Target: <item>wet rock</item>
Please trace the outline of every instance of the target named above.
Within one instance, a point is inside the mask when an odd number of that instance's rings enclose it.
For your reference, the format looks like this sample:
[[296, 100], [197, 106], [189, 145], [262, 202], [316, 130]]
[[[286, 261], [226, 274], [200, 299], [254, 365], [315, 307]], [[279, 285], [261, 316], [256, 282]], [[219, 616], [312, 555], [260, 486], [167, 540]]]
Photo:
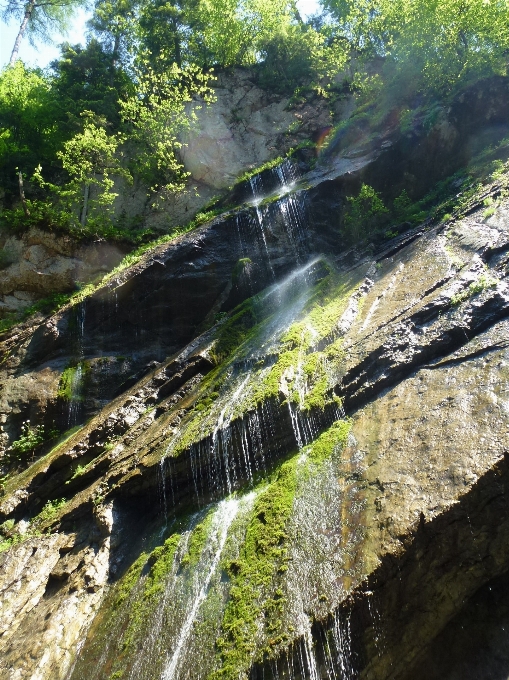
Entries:
[[[83, 317], [66, 312], [5, 340], [10, 352], [1, 407], [6, 440], [19, 436], [16, 427], [29, 411], [49, 417], [58, 402], [59, 377], [78, 347], [89, 367], [91, 390], [84, 404], [90, 419], [66, 440], [5, 483], [0, 508], [3, 519], [25, 527], [24, 539], [0, 555], [0, 583], [6, 604], [5, 625], [0, 638], [0, 677], [83, 678], [83, 672], [101, 673], [112, 662], [95, 631], [114, 611], [104, 592], [140, 556], [158, 547], [140, 573], [143, 580], [156, 563], [173, 514], [175, 523], [259, 479], [276, 479], [286, 459], [305, 470], [306, 446], [342, 416], [337, 394], [353, 422], [347, 445], [299, 480], [288, 526], [289, 545], [276, 545], [284, 553], [264, 617], [279, 611], [287, 637], [254, 640], [257, 663], [243, 669], [254, 678], [287, 677], [288, 667], [296, 669], [292, 677], [331, 677], [331, 666], [347, 677], [405, 679], [438, 633], [463, 613], [464, 601], [508, 570], [509, 520], [505, 499], [508, 481], [509, 419], [509, 295], [506, 279], [508, 237], [505, 199], [490, 225], [483, 221], [481, 204], [446, 229], [429, 224], [365, 251], [345, 253], [336, 228], [345, 190], [382, 169], [405, 142], [386, 135], [368, 148], [359, 142], [351, 153], [308, 175], [309, 186], [263, 207], [267, 230], [262, 229], [254, 206], [216, 220], [152, 252], [82, 303]], [[330, 331], [309, 352], [336, 360], [321, 396], [302, 413], [293, 408], [292, 393], [308, 356], [302, 356], [282, 370], [271, 396], [240, 410], [241, 398], [254, 371], [269, 371], [278, 357], [277, 338], [295, 321], [311, 297], [287, 317], [283, 291], [299, 302], [303, 289], [314, 295], [317, 316], [323, 312], [320, 286], [330, 273], [344, 278], [344, 299], [332, 318]], [[258, 318], [239, 337], [250, 352], [236, 355], [222, 375], [216, 353], [222, 329], [236, 330], [225, 317], [240, 300], [274, 283], [262, 296], [270, 311], [266, 334], [256, 347], [248, 337]], [[228, 583], [243, 568], [231, 544], [228, 560], [221, 567], [212, 627], [192, 625], [188, 676], [199, 677], [192, 662], [200, 653], [201, 627], [221, 635], [219, 612], [229, 596]], [[442, 119], [426, 143], [452, 155], [467, 124], [456, 110], [454, 121]], [[215, 426], [207, 429], [204, 418], [186, 440], [180, 438], [193, 419], [214, 411], [218, 409]], [[63, 499], [53, 515], [41, 519], [41, 536], [29, 533], [48, 503]], [[207, 387], [220, 375], [225, 406]], [[284, 351], [294, 352], [298, 341], [287, 337]], [[44, 255], [36, 248], [29, 256], [38, 263]], [[203, 555], [217, 556], [217, 541]], [[83, 670], [71, 671], [77, 654]], [[84, 319], [82, 336], [76, 336], [79, 318]], [[267, 523], [265, 510], [252, 520]], [[274, 659], [263, 663], [268, 646]]]

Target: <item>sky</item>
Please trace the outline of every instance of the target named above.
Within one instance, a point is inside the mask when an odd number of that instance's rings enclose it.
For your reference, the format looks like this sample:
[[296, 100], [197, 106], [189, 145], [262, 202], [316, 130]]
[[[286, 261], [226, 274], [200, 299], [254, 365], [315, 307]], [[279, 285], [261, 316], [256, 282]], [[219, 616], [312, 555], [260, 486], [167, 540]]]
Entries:
[[[85, 10], [79, 9], [67, 35], [55, 35], [53, 45], [38, 44], [35, 48], [31, 46], [26, 38], [22, 41], [19, 56], [26, 64], [43, 68], [59, 56], [60, 52], [58, 46], [61, 42], [66, 41], [75, 44], [85, 42], [86, 22], [89, 16]], [[0, 22], [0, 69], [8, 63], [19, 26], [15, 21], [7, 24]], [[307, 16], [314, 13], [318, 10], [318, 0], [297, 0], [297, 4], [302, 15]]]

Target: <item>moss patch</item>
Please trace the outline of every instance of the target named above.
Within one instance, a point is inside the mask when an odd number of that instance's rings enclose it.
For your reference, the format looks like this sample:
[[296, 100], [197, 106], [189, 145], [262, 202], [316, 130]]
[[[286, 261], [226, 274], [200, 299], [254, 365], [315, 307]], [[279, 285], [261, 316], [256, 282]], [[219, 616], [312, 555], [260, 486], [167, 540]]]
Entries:
[[210, 680], [234, 680], [246, 676], [253, 661], [273, 654], [276, 649], [289, 644], [292, 631], [283, 627], [283, 612], [286, 602], [279, 581], [288, 567], [288, 527], [299, 486], [333, 454], [345, 447], [351, 427], [350, 421], [337, 421], [313, 443], [304, 449], [304, 460], [300, 453], [282, 464], [270, 483], [257, 497], [246, 531], [245, 540], [238, 557], [223, 565], [231, 580], [230, 597], [223, 616], [222, 633], [217, 642], [219, 668], [210, 676]]
[[199, 561], [203, 550], [206, 544], [208, 535], [209, 535], [214, 514], [213, 510], [208, 513], [208, 514], [204, 520], [195, 527], [189, 540], [187, 550], [181, 561], [181, 566], [185, 566], [194, 567]]
[[261, 315], [259, 307], [257, 303], [257, 298], [250, 298], [239, 306], [231, 318], [220, 327], [216, 343], [212, 352], [212, 357], [216, 364], [220, 364], [226, 361], [242, 344], [252, 332], [257, 323], [261, 320]]
[[323, 433], [309, 446], [304, 449], [310, 463], [318, 466], [325, 462], [332, 454], [344, 448], [348, 440], [352, 425], [350, 418], [345, 420], [337, 421], [327, 430]]
[[66, 402], [77, 401], [82, 401], [84, 384], [89, 368], [86, 362], [81, 362], [76, 365], [67, 367], [62, 374], [60, 380], [57, 394], [58, 398]]
[[498, 280], [486, 274], [482, 274], [477, 280], [471, 283], [467, 289], [451, 297], [451, 305], [456, 306], [473, 296], [483, 291], [497, 286]]
[[124, 577], [119, 588], [119, 593], [113, 606], [119, 606], [129, 597], [143, 573], [148, 569], [143, 584], [143, 588], [136, 596], [131, 603], [129, 611], [129, 619], [121, 643], [121, 652], [123, 656], [131, 654], [137, 647], [143, 643], [143, 637], [142, 632], [151, 614], [157, 606], [161, 594], [164, 590], [167, 578], [173, 567], [175, 553], [181, 540], [180, 534], [174, 534], [166, 540], [164, 544], [154, 549], [147, 558], [143, 555], [137, 560]]
[[254, 505], [251, 519], [247, 527], [245, 541], [238, 558], [229, 562], [225, 567], [231, 579], [230, 597], [223, 616], [222, 635], [217, 641], [221, 668], [212, 674], [211, 680], [228, 679], [237, 680], [248, 668], [257, 648], [262, 611], [277, 607], [277, 598], [270, 591], [275, 573], [279, 570], [285, 570], [287, 561], [286, 526], [292, 510], [297, 481], [296, 476], [297, 456], [282, 465], [274, 480], [258, 497]]
[[[341, 338], [337, 337], [337, 324], [348, 304], [350, 296], [364, 278], [364, 269], [351, 276], [338, 275], [327, 266], [328, 274], [310, 290], [303, 309], [297, 305], [296, 320], [277, 337], [271, 340], [271, 326], [281, 311], [278, 299], [271, 301], [261, 295], [251, 298], [238, 307], [230, 318], [219, 327], [215, 346], [212, 353], [217, 366], [202, 382], [197, 394], [194, 408], [183, 423], [169, 456], [175, 457], [187, 450], [194, 444], [211, 436], [221, 410], [225, 409], [229, 420], [241, 418], [269, 400], [282, 404], [288, 400], [303, 411], [322, 410], [337, 400], [331, 390], [340, 371], [344, 354]], [[238, 374], [238, 368], [242, 362], [252, 360], [253, 353], [261, 347], [266, 351], [248, 372]], [[233, 371], [237, 371], [238, 381], [248, 378], [235, 401], [231, 401]], [[230, 386], [227, 393], [223, 387]]]

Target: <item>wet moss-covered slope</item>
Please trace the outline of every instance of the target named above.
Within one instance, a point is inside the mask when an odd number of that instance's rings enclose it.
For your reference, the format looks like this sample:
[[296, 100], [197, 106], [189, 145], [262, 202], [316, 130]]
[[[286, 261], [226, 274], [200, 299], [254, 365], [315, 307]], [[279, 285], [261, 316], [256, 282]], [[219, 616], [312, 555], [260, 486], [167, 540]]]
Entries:
[[[424, 657], [434, 638], [462, 613], [465, 600], [509, 570], [509, 523], [504, 502], [509, 444], [509, 285], [509, 216], [506, 175], [458, 200], [458, 212], [350, 249], [312, 217], [335, 172], [339, 187], [346, 181], [341, 157], [294, 186], [281, 186], [266, 206], [252, 204], [152, 252], [71, 312], [66, 309], [40, 324], [31, 336], [27, 328], [10, 337], [5, 402], [12, 399], [8, 423], [14, 430], [27, 405], [11, 386], [29, 378], [47, 390], [48, 413], [77, 419], [60, 440], [46, 440], [33, 448], [2, 483], [0, 571], [2, 610], [0, 677], [82, 680], [285, 678], [401, 678]], [[109, 391], [98, 390], [108, 380], [107, 365], [123, 366], [131, 352], [133, 372], [113, 371]], [[370, 168], [384, 156], [382, 146], [361, 161]], [[72, 362], [64, 343], [72, 338]]]

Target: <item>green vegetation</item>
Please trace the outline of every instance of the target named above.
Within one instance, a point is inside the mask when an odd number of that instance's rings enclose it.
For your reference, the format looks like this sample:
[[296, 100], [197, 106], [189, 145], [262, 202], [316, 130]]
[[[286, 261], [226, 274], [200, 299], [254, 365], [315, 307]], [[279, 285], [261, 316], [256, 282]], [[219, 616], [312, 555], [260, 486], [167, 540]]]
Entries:
[[130, 596], [141, 575], [143, 569], [146, 564], [148, 555], [143, 551], [122, 577], [119, 582], [115, 585], [113, 595], [113, 601], [112, 606], [113, 610], [118, 610]]
[[210, 531], [213, 518], [213, 509], [207, 514], [206, 518], [195, 527], [192, 532], [187, 546], [187, 550], [180, 563], [182, 567], [186, 566], [192, 568], [198, 563], [205, 545]]
[[258, 306], [256, 298], [250, 298], [239, 306], [233, 315], [220, 327], [217, 340], [212, 351], [212, 356], [214, 360], [218, 365], [226, 361], [234, 351], [238, 349], [251, 333], [255, 326], [261, 318], [261, 311]]
[[46, 524], [52, 520], [58, 512], [60, 510], [64, 507], [66, 503], [66, 499], [58, 499], [60, 500], [47, 501], [41, 512], [35, 517], [31, 524], [35, 526]]
[[273, 168], [279, 165], [284, 161], [283, 157], [279, 156], [279, 157], [272, 159], [257, 167], [249, 170], [244, 173], [238, 177], [235, 183], [237, 185], [247, 181], [253, 177], [265, 171]]
[[[325, 270], [330, 272], [310, 290], [306, 304], [294, 322], [275, 340], [270, 350], [270, 356], [260, 361], [254, 368], [234, 405], [235, 412], [232, 417], [242, 417], [270, 400], [281, 406], [288, 401], [302, 411], [321, 410], [340, 401], [331, 390], [344, 356], [341, 339], [335, 335], [337, 324], [356, 286], [362, 278], [362, 272], [358, 273], [359, 279], [340, 276], [330, 271], [324, 263]], [[216, 342], [210, 352], [218, 367], [209, 373], [200, 386], [193, 409], [183, 423], [170, 455], [177, 456], [211, 433], [215, 425], [219, 409], [224, 408], [222, 386], [230, 374], [231, 366], [250, 356], [253, 348], [263, 344], [267, 330], [281, 311], [279, 302], [275, 310], [263, 297], [256, 296], [241, 304], [218, 328]], [[317, 350], [318, 343], [323, 343], [325, 349]], [[291, 300], [284, 303], [292, 306]]]
[[10, 60], [11, 67], [16, 61], [22, 39], [27, 33], [32, 43], [36, 39], [51, 43], [52, 34], [56, 31], [64, 32], [68, 26], [73, 15], [77, 8], [85, 5], [84, 0], [47, 0], [42, 3], [32, 0], [25, 2], [18, 0], [8, 0], [4, 6], [0, 16], [8, 24], [12, 18], [19, 23], [19, 30], [12, 49]]
[[[147, 252], [172, 241], [212, 219], [223, 211], [218, 209], [198, 213], [194, 219], [182, 227], [175, 227], [168, 233], [154, 240], [143, 243], [124, 257], [120, 263], [98, 281], [82, 286], [76, 291], [68, 293], [56, 293], [38, 301], [21, 312], [11, 314], [0, 320], [0, 334], [6, 332], [19, 323], [25, 321], [38, 314], [49, 315], [61, 310], [68, 305], [73, 306], [81, 302], [101, 287], [105, 285], [121, 272], [139, 262]], [[130, 232], [128, 241], [135, 237]], [[144, 238], [149, 234], [144, 233]]]
[[370, 186], [363, 184], [357, 196], [348, 196], [344, 219], [344, 226], [346, 238], [350, 242], [357, 242], [368, 234], [378, 231], [380, 227], [386, 224], [389, 211], [383, 202], [379, 194]]
[[250, 264], [252, 264], [252, 260], [247, 257], [243, 258], [240, 258], [236, 264], [232, 273], [232, 282], [236, 282], [241, 275], [247, 270]]
[[[500, 3], [472, 0], [463, 10], [455, 1], [387, 0], [359, 3], [352, 0], [324, 0], [322, 7], [330, 12], [304, 21], [290, 0], [211, 0], [205, 3], [189, 0], [149, 3], [145, 0], [97, 0], [90, 24], [91, 35], [85, 47], [63, 44], [60, 56], [46, 73], [17, 61], [0, 73], [0, 185], [4, 191], [1, 222], [6, 231], [23, 231], [32, 225], [73, 234], [76, 238], [103, 238], [143, 244], [102, 282], [96, 282], [77, 292], [51, 297], [0, 321], [0, 333], [36, 313], [47, 313], [67, 303], [75, 303], [141, 257], [147, 249], [170, 240], [218, 214], [220, 209], [205, 210], [190, 223], [147, 243], [158, 235], [145, 226], [142, 214], [128, 217], [115, 207], [116, 196], [127, 181], [148, 187], [150, 204], [155, 211], [182, 189], [187, 179], [179, 157], [184, 132], [191, 134], [195, 118], [188, 105], [199, 98], [205, 105], [213, 100], [214, 67], [249, 66], [261, 85], [275, 91], [295, 93], [292, 102], [297, 105], [318, 96], [331, 100], [352, 95], [357, 104], [354, 115], [337, 127], [328, 139], [343, 137], [343, 142], [368, 139], [397, 110], [401, 132], [411, 135], [418, 126], [428, 130], [439, 123], [453, 95], [476, 80], [496, 74], [505, 75], [509, 34]], [[392, 200], [384, 197], [374, 188], [362, 184], [359, 193], [347, 197], [339, 228], [346, 241], [392, 238], [398, 233], [393, 224], [417, 224], [427, 218], [455, 214], [459, 176], [441, 183], [425, 197], [415, 201], [410, 187]], [[501, 175], [506, 168], [494, 149], [487, 149], [479, 165]], [[242, 175], [240, 182], [282, 161], [281, 156]], [[480, 168], [471, 168], [463, 178], [467, 187]], [[8, 11], [20, 11], [20, 3], [8, 3]], [[493, 215], [493, 206], [486, 206], [485, 217]], [[8, 254], [0, 265], [8, 266]]]
[[27, 421], [22, 425], [20, 438], [11, 443], [11, 450], [18, 456], [28, 453], [33, 453], [35, 449], [45, 441], [44, 425], [31, 426], [30, 422]]
[[175, 554], [181, 539], [180, 534], [173, 534], [162, 545], [157, 547], [148, 555], [143, 552], [133, 564], [115, 587], [112, 594], [111, 607], [116, 616], [125, 615], [122, 605], [130, 600], [130, 606], [125, 628], [119, 644], [118, 653], [114, 661], [115, 672], [120, 673], [126, 658], [133, 652], [149, 616], [157, 606], [167, 578], [173, 567]]
[[53, 427], [48, 429], [43, 425], [32, 426], [30, 421], [26, 421], [22, 424], [20, 437], [11, 443], [10, 448], [14, 457], [18, 460], [26, 458], [28, 453], [34, 455], [36, 450], [45, 442], [55, 438], [59, 435], [59, 431]]
[[90, 461], [90, 462], [84, 465], [78, 464], [74, 470], [72, 477], [64, 483], [68, 484], [73, 480], [77, 478], [86, 473], [86, 472], [91, 466], [93, 462], [94, 461]]
[[213, 674], [212, 680], [237, 678], [248, 669], [249, 663], [255, 654], [261, 615], [264, 610], [280, 608], [281, 600], [270, 591], [276, 572], [287, 570], [286, 526], [292, 510], [297, 484], [297, 456], [281, 466], [273, 481], [256, 499], [251, 518], [246, 530], [245, 540], [238, 558], [225, 566], [231, 579], [230, 596], [223, 616], [222, 635], [216, 642], [221, 662], [220, 670]]
[[14, 313], [7, 316], [0, 320], [0, 333], [5, 332], [17, 324], [26, 320], [39, 313], [47, 315], [53, 313], [68, 302], [71, 297], [70, 294], [55, 293], [29, 306], [19, 313]]
[[483, 274], [474, 282], [472, 282], [466, 290], [452, 296], [451, 303], [453, 306], [457, 306], [471, 297], [488, 289], [496, 287], [498, 282], [497, 279], [493, 278], [487, 274]]
[[[325, 96], [332, 101], [351, 93], [358, 103], [355, 116], [342, 124], [341, 134], [368, 135], [397, 108], [402, 132], [410, 134], [416, 126], [432, 129], [453, 94], [480, 78], [506, 74], [509, 36], [503, 3], [474, 0], [461, 6], [454, 0], [377, 0], [361, 3], [350, 0], [324, 0], [318, 16], [303, 20], [292, 0], [178, 0], [150, 2], [143, 0], [96, 0], [86, 46], [62, 44], [61, 55], [46, 73], [15, 61], [0, 73], [0, 184], [5, 192], [2, 220], [5, 229], [23, 230], [32, 225], [71, 232], [78, 237], [122, 238], [135, 242], [155, 236], [144, 229], [142, 215], [127, 219], [114, 211], [115, 198], [123, 181], [143, 182], [151, 193], [150, 204], [155, 207], [184, 187], [186, 176], [179, 155], [184, 133], [190, 133], [196, 116], [190, 102], [200, 99], [205, 105], [213, 100], [213, 68], [249, 66], [262, 87], [292, 95], [294, 104]], [[5, 13], [21, 17], [30, 8], [27, 27], [37, 35], [49, 19], [64, 22], [75, 1], [50, 2], [43, 6], [8, 0]], [[358, 227], [357, 215], [367, 209], [369, 218], [377, 224], [385, 212], [376, 195], [362, 187], [360, 195], [351, 198], [346, 225], [353, 234]], [[278, 158], [243, 175], [241, 181], [280, 162]]]
[[74, 401], [81, 401], [83, 398], [82, 391], [81, 378], [85, 370], [84, 362], [79, 363], [81, 364], [67, 367], [63, 372], [61, 376], [57, 395], [59, 399], [67, 402]]
[[[351, 422], [341, 421], [336, 423], [324, 433], [312, 444], [303, 450], [304, 463], [300, 454], [283, 463], [256, 499], [246, 531], [245, 538], [238, 557], [223, 565], [231, 580], [229, 599], [224, 612], [221, 635], [217, 641], [219, 669], [211, 676], [211, 680], [235, 680], [247, 672], [254, 658], [261, 661], [264, 655], [272, 656], [278, 648], [291, 640], [291, 631], [286, 629], [283, 619], [285, 600], [284, 594], [279, 585], [279, 579], [288, 568], [288, 525], [299, 486], [304, 483], [307, 475], [312, 474], [335, 452], [341, 451], [345, 446], [351, 427]], [[268, 645], [264, 648], [258, 649], [261, 631]]]
[[325, 7], [331, 10], [337, 23], [338, 33], [349, 34], [352, 46], [356, 47], [366, 61], [380, 56], [384, 59], [376, 73], [359, 71], [355, 78], [356, 86], [373, 94], [377, 92], [380, 98], [397, 102], [405, 99], [412, 93], [419, 92], [428, 95], [442, 96], [451, 94], [464, 84], [486, 75], [506, 73], [507, 63], [504, 55], [509, 43], [509, 32], [503, 3], [471, 0], [467, 3], [459, 3], [455, 0], [378, 0], [362, 3], [351, 0], [324, 0]]
[[315, 466], [319, 466], [325, 462], [333, 453], [342, 450], [346, 444], [352, 427], [352, 421], [348, 419], [335, 422], [328, 430], [323, 433], [309, 446], [303, 449], [307, 456], [307, 460]]
[[23, 533], [16, 532], [14, 520], [9, 520], [0, 526], [0, 533], [5, 537], [0, 543], [0, 553], [6, 551], [12, 547], [32, 538], [37, 537], [42, 535], [44, 529], [48, 534], [51, 530], [51, 525], [56, 518], [59, 512], [65, 505], [67, 501], [64, 498], [59, 500], [47, 501], [40, 513], [30, 521], [29, 525]]

